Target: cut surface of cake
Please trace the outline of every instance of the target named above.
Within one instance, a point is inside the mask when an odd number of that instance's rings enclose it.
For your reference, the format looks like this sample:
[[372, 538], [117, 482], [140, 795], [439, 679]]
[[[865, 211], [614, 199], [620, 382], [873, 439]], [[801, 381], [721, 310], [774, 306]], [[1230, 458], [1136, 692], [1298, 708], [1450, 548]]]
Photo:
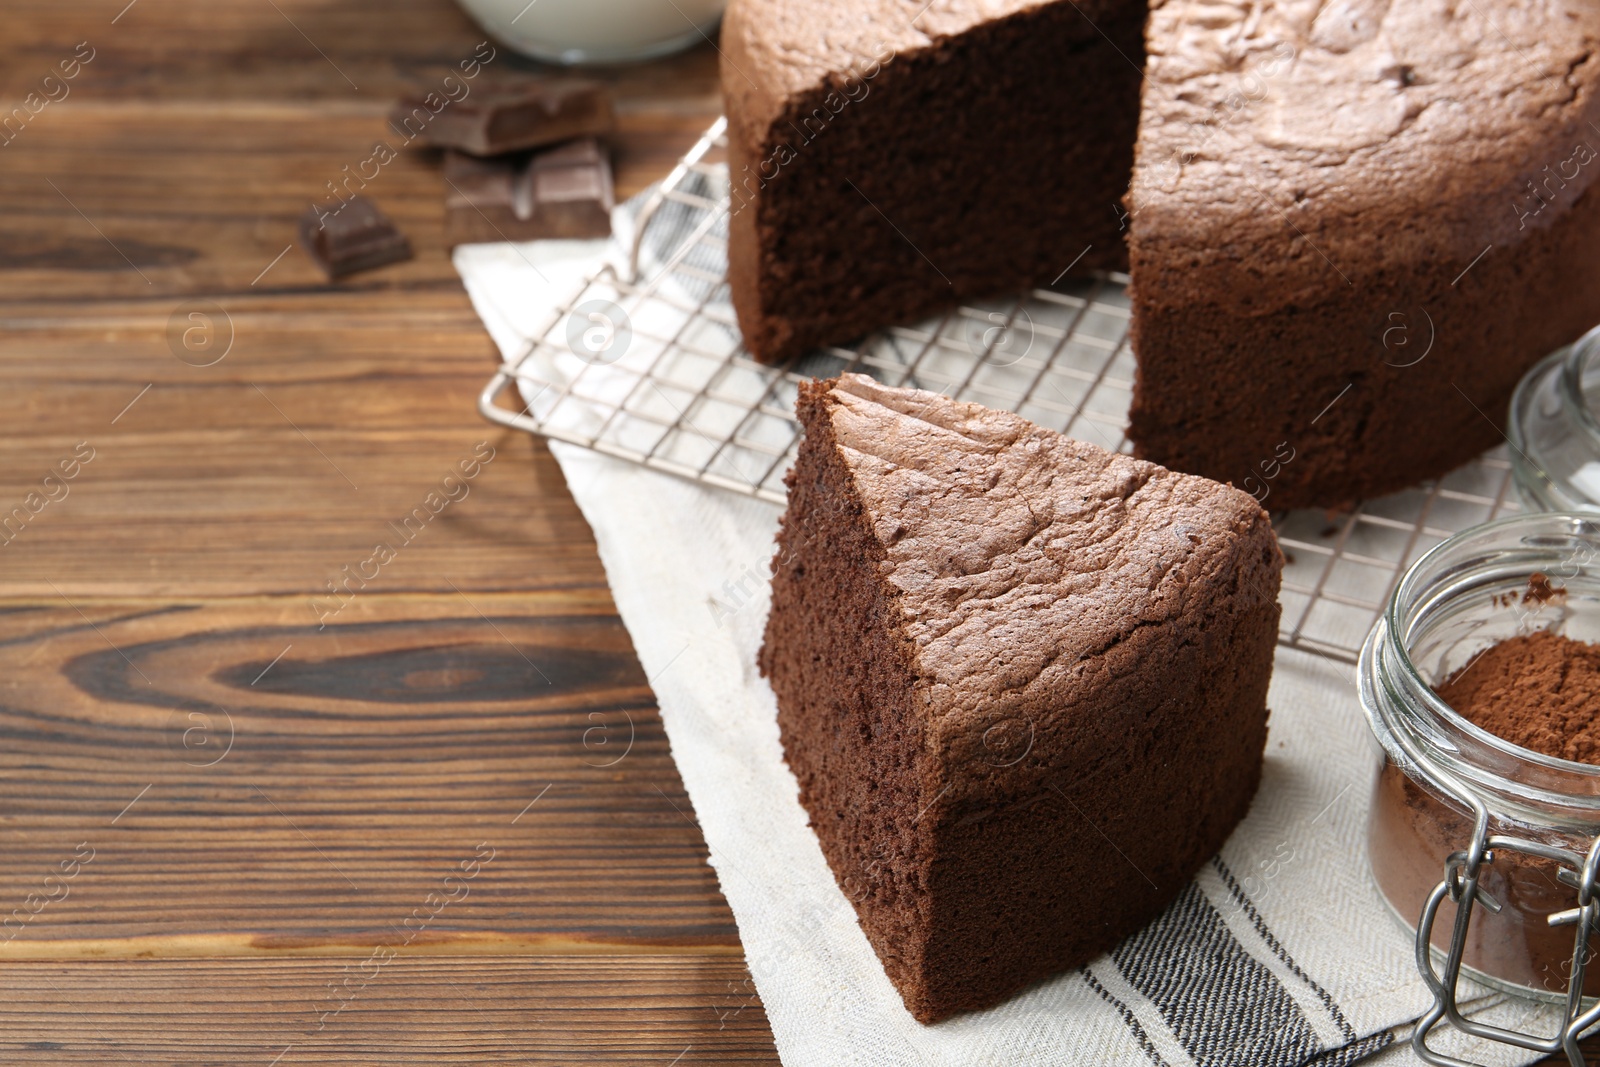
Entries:
[[1139, 366], [1129, 433], [1140, 457], [1249, 488], [1273, 507], [1336, 506], [1399, 489], [1444, 473], [1498, 443], [1513, 385], [1534, 362], [1600, 321], [1600, 93], [1600, 6], [1586, 0], [1520, 0], [1492, 5], [1431, 0], [1386, 3], [1237, 5], [1157, 0], [1150, 13], [1146, 83], [1129, 207], [1134, 349]]
[[773, 567], [773, 599], [759, 665], [776, 692], [785, 754], [828, 862], [907, 1008], [924, 1023], [991, 1005], [1043, 977], [1085, 962], [1146, 922], [1177, 894], [1245, 814], [1259, 782], [1267, 719], [1265, 700], [1277, 634], [1281, 556], [1265, 512], [1244, 492], [1067, 438], [1011, 414], [849, 375], [802, 385], [798, 407], [805, 428]]
[[1127, 261], [1118, 204], [1127, 187], [1139, 95], [1144, 0], [958, 0], [929, 4], [923, 0], [733, 0], [725, 17], [721, 41], [732, 197], [728, 262], [733, 301], [747, 348], [761, 360], [777, 361], [824, 344], [847, 341], [891, 322], [909, 322], [955, 301], [1019, 288], [1091, 268], [1121, 268]]

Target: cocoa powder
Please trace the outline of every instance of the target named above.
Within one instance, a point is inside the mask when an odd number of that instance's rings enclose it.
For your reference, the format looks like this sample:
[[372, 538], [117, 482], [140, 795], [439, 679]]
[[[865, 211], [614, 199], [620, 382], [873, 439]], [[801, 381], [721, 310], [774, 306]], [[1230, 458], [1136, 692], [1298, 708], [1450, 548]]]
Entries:
[[1585, 763], [1600, 764], [1600, 645], [1584, 643], [1545, 630], [1505, 640], [1486, 649], [1435, 689], [1440, 697], [1460, 714], [1479, 727], [1507, 741], [1539, 753]]
[[[1466, 966], [1507, 982], [1553, 994], [1565, 993], [1571, 971], [1573, 927], [1548, 925], [1548, 916], [1574, 906], [1575, 892], [1559, 880], [1554, 862], [1505, 849], [1480, 869], [1480, 887], [1502, 905], [1500, 911], [1476, 908], [1462, 955]], [[1368, 847], [1373, 876], [1380, 890], [1399, 916], [1413, 929], [1430, 894], [1443, 875], [1447, 855], [1468, 848], [1473, 835], [1473, 818], [1455, 802], [1446, 802], [1387, 761], [1375, 782], [1369, 819]], [[1455, 907], [1446, 900], [1433, 927], [1432, 943], [1442, 951], [1449, 950]], [[1600, 996], [1600, 967], [1586, 969], [1584, 995]], [[1526, 835], [1524, 828], [1492, 822], [1490, 831]]]
[[[1435, 689], [1443, 700], [1475, 725], [1527, 750], [1600, 765], [1600, 647], [1543, 631], [1507, 639], [1482, 651]], [[1507, 848], [1480, 868], [1480, 887], [1503, 907], [1475, 910], [1462, 950], [1465, 965], [1501, 980], [1552, 994], [1566, 991], [1573, 953], [1572, 927], [1549, 925], [1548, 917], [1573, 905], [1573, 890], [1559, 881], [1556, 863]], [[1446, 857], [1471, 843], [1474, 820], [1458, 800], [1449, 800], [1386, 760], [1374, 787], [1367, 839], [1373, 875], [1384, 897], [1403, 919], [1414, 924], [1444, 871]], [[1564, 601], [1567, 592], [1536, 573], [1525, 590], [1497, 595], [1498, 606]], [[1433, 928], [1433, 945], [1443, 951], [1449, 947], [1454, 924], [1453, 905], [1445, 901]], [[1528, 836], [1528, 827], [1491, 817], [1490, 832]], [[1600, 995], [1600, 967], [1585, 971], [1584, 994]]]
[[1526, 604], [1532, 602], [1542, 604], [1565, 599], [1566, 592], [1565, 588], [1554, 586], [1545, 574], [1536, 572], [1530, 576], [1527, 589], [1522, 595], [1522, 602]]

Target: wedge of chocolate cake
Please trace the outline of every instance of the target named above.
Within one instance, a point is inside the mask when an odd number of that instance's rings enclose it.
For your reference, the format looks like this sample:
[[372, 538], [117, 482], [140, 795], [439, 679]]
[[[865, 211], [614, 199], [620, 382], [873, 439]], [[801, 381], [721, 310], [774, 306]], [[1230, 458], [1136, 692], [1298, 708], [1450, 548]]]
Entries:
[[777, 694], [783, 746], [824, 853], [907, 1008], [924, 1022], [993, 1004], [1044, 976], [1083, 963], [1147, 921], [1177, 894], [1245, 814], [1260, 779], [1282, 560], [1266, 514], [1245, 492], [1066, 438], [1012, 414], [847, 375], [802, 385], [797, 409], [805, 428], [774, 564], [773, 601], [759, 664]]

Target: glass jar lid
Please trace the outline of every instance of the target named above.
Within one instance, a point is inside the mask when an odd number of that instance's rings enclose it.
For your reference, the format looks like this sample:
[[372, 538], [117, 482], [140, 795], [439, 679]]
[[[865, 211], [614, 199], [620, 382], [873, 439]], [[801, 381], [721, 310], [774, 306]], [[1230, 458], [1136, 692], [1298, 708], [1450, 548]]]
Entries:
[[1554, 351], [1526, 373], [1515, 390], [1510, 409], [1508, 436], [1513, 447], [1511, 460], [1519, 497], [1530, 509], [1546, 511], [1600, 510], [1600, 326], [1570, 345]]

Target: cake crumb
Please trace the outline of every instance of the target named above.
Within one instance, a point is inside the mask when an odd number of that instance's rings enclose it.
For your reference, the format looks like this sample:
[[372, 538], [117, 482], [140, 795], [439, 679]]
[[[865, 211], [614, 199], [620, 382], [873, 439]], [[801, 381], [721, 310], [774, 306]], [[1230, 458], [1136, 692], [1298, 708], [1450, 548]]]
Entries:
[[1540, 572], [1535, 572], [1530, 576], [1527, 589], [1522, 596], [1522, 602], [1526, 604], [1532, 602], [1543, 604], [1559, 598], [1564, 600], [1566, 593], [1566, 588], [1553, 586], [1546, 575]]
[[1529, 578], [1526, 588], [1520, 592], [1514, 589], [1492, 595], [1492, 602], [1499, 607], [1512, 607], [1519, 603], [1524, 604], [1536, 603], [1542, 606], [1553, 601], [1564, 601], [1567, 591], [1564, 587], [1554, 586], [1543, 572], [1534, 572]]

